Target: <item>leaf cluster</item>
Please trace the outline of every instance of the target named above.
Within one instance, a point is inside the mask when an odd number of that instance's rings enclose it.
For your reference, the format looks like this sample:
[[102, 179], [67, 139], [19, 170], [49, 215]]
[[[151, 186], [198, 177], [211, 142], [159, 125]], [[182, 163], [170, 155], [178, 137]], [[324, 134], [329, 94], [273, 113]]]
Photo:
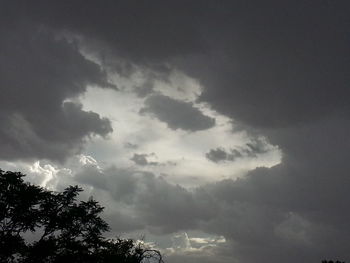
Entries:
[[[103, 207], [91, 197], [88, 201], [77, 201], [78, 194], [83, 190], [77, 186], [70, 186], [62, 192], [54, 192], [29, 183], [25, 183], [23, 179], [24, 175], [20, 173], [0, 170], [0, 263], [16, 262], [21, 263], [51, 263], [82, 262], [86, 263], [93, 262], [110, 262], [133, 263], [144, 262], [148, 260], [154, 260], [151, 262], [163, 262], [161, 255], [157, 250], [148, 249], [143, 245], [130, 239], [107, 239], [103, 237], [103, 233], [109, 230], [108, 224], [100, 217]], [[35, 239], [30, 242], [24, 236], [31, 232]]]

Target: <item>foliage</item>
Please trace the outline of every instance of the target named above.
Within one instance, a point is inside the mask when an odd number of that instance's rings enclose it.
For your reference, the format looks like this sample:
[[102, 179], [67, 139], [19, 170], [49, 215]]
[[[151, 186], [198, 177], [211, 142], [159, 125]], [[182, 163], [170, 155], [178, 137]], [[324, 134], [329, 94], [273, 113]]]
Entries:
[[[82, 190], [77, 186], [70, 186], [62, 192], [53, 192], [38, 186], [23, 181], [24, 175], [18, 172], [5, 172], [0, 169], [0, 262], [37, 263], [45, 262], [46, 263], [75, 262], [79, 263], [102, 262], [138, 263], [143, 262], [163, 262], [161, 254], [156, 250], [146, 248], [145, 246], [130, 239], [105, 239], [102, 234], [109, 230], [109, 225], [99, 216], [103, 209], [92, 197], [87, 201], [77, 201], [77, 197]], [[28, 241], [24, 236], [31, 232], [36, 237], [34, 241]]]

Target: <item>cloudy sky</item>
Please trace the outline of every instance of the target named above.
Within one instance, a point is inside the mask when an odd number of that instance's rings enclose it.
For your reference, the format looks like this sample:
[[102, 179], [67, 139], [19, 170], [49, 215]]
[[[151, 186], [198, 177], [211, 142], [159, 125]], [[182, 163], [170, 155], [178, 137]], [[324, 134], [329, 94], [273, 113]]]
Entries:
[[144, 237], [149, 244], [162, 250], [167, 262], [259, 263], [276, 262], [319, 262], [323, 259], [349, 260], [350, 226], [350, 176], [349, 172], [350, 128], [350, 3], [341, 0], [293, 1], [66, 1], [37, 1], [3, 0], [0, 9], [0, 166], [2, 170], [22, 171], [28, 175], [27, 180], [53, 190], [61, 190], [70, 185], [80, 184], [85, 190], [81, 198], [93, 196], [105, 207], [104, 217], [113, 228], [109, 236]]

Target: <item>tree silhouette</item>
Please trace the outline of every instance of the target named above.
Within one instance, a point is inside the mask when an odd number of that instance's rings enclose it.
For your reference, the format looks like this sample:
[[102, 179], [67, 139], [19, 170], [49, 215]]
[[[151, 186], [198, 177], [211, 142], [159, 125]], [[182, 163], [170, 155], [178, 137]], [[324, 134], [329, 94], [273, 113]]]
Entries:
[[[145, 262], [163, 262], [161, 254], [157, 250], [149, 249], [142, 244], [130, 239], [105, 239], [102, 234], [109, 230], [109, 225], [99, 216], [103, 209], [98, 202], [91, 198], [87, 201], [77, 201], [77, 197], [82, 190], [77, 186], [70, 186], [62, 192], [53, 192], [43, 188], [23, 181], [24, 175], [20, 173], [0, 170], [0, 262], [37, 263], [60, 263], [75, 262], [79, 263], [106, 262], [134, 263]], [[24, 235], [31, 232], [36, 237], [34, 241], [25, 240]]]

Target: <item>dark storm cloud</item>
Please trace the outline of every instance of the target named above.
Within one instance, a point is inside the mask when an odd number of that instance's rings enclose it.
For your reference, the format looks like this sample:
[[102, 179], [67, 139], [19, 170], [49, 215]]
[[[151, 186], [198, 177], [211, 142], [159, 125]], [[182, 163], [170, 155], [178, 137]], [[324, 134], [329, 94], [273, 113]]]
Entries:
[[48, 28], [40, 27], [30, 24], [16, 23], [10, 28], [1, 27], [0, 60], [0, 117], [1, 121], [0, 128], [0, 135], [1, 159], [38, 158], [46, 158], [56, 160], [64, 160], [68, 155], [76, 153], [80, 150], [86, 137], [92, 135], [98, 135], [105, 136], [112, 131], [109, 120], [102, 118], [96, 113], [83, 111], [80, 105], [64, 100], [75, 97], [84, 92], [88, 84], [105, 87], [110, 86], [105, 75], [97, 65], [83, 57], [75, 45], [57, 37]]
[[[79, 181], [85, 183], [91, 180], [90, 184], [98, 188], [107, 189], [116, 201], [130, 205], [134, 209], [138, 221], [149, 227], [158, 229], [164, 233], [182, 231], [189, 229], [199, 229], [206, 232], [225, 236], [232, 248], [232, 257], [243, 262], [277, 262], [282, 260], [293, 262], [299, 258], [307, 260], [320, 260], [334, 255], [348, 261], [348, 239], [350, 232], [348, 225], [350, 214], [347, 209], [349, 200], [348, 186], [349, 182], [348, 174], [347, 153], [350, 146], [348, 141], [344, 143], [342, 139], [350, 130], [350, 124], [339, 129], [335, 128], [339, 120], [325, 122], [289, 131], [284, 134], [284, 141], [293, 141], [299, 151], [285, 155], [283, 163], [272, 168], [259, 168], [249, 173], [246, 177], [236, 180], [225, 180], [194, 189], [190, 191], [178, 186], [170, 184], [164, 179], [148, 173], [140, 173], [130, 170], [120, 170], [113, 168], [104, 171], [105, 181], [101, 180], [96, 171], [81, 173]], [[305, 140], [308, 134], [315, 134], [322, 126], [327, 132]], [[342, 240], [342, 242], [335, 241], [334, 245], [330, 244], [329, 240]], [[321, 161], [327, 160], [327, 166], [323, 165]], [[326, 141], [330, 135], [334, 140]], [[321, 144], [327, 141], [326, 148]], [[305, 133], [305, 138], [299, 135]]]
[[[346, 135], [350, 130], [350, 122], [343, 119], [334, 119], [283, 130], [269, 135], [285, 149], [282, 163], [272, 168], [259, 168], [251, 172], [244, 178], [233, 181], [228, 180], [209, 185], [205, 189], [223, 203], [226, 204], [219, 216], [214, 219], [203, 228], [208, 228], [215, 233], [221, 234], [237, 243], [234, 247], [236, 257], [245, 262], [266, 262], [283, 260], [291, 263], [299, 258], [307, 260], [328, 258], [334, 255], [345, 260], [349, 260], [346, 245], [349, 241], [339, 244], [330, 245], [329, 240], [347, 239], [350, 229], [347, 225], [350, 215], [347, 208], [350, 198], [348, 189], [349, 181], [348, 174], [347, 153], [350, 145]], [[288, 254], [289, 262], [284, 256]]]
[[195, 3], [191, 3], [185, 0], [181, 3], [158, 1], [115, 1], [109, 0], [101, 2], [77, 0], [79, 1], [37, 1], [29, 3], [20, 1], [13, 3], [9, 0], [10, 5], [15, 12], [26, 18], [55, 28], [59, 30], [68, 30], [75, 33], [83, 35], [89, 38], [93, 41], [103, 42], [105, 49], [132, 60], [147, 63], [151, 60], [156, 61], [161, 61], [165, 58], [173, 57], [180, 55], [185, 51], [187, 54], [196, 53], [204, 48], [204, 44], [196, 27], [197, 22], [193, 20], [193, 15], [191, 11], [196, 11], [199, 6]]
[[21, 16], [53, 27], [59, 30], [67, 30], [87, 37], [90, 42], [100, 41], [99, 50], [105, 50], [104, 46], [119, 56], [134, 62], [149, 65], [173, 64], [199, 80], [206, 87], [201, 99], [210, 103], [216, 109], [248, 124], [260, 127], [281, 127], [309, 121], [337, 112], [349, 112], [347, 100], [348, 93], [349, 43], [348, 35], [349, 31], [348, 3], [341, 1], [314, 1], [302, 2], [287, 1], [279, 2], [275, 1], [246, 3], [241, 1], [202, 2], [199, 9], [197, 2], [177, 1], [173, 3], [161, 1], [126, 1], [105, 1], [100, 3], [81, 1], [68, 2], [58, 1], [37, 1], [20, 5], [15, 8]]
[[207, 116], [203, 114], [200, 110], [194, 107], [192, 103], [188, 102], [185, 102], [170, 98], [171, 97], [160, 95], [152, 95], [146, 99], [144, 108], [140, 112], [145, 114], [149, 114], [156, 117], [161, 121], [166, 123], [172, 129], [181, 129], [192, 132], [202, 130], [209, 129], [215, 125], [215, 119]]
[[[226, 258], [233, 258], [239, 262], [294, 262], [302, 257], [307, 261], [329, 258], [335, 255], [344, 260], [348, 260], [348, 247], [350, 232], [348, 225], [350, 218], [348, 207], [350, 197], [348, 189], [349, 182], [348, 173], [349, 168], [347, 154], [350, 147], [350, 140], [344, 140], [350, 132], [350, 123], [342, 119], [319, 122], [278, 132], [280, 141], [291, 151], [284, 153], [283, 162], [272, 168], [257, 168], [241, 179], [220, 181], [190, 190], [168, 183], [164, 178], [148, 173], [112, 168], [101, 171], [95, 168], [81, 172], [77, 182], [91, 185], [98, 189], [104, 189], [118, 202], [129, 205], [134, 211], [136, 225], [145, 227], [165, 233], [195, 229], [225, 237], [233, 253]], [[214, 254], [211, 262], [217, 262]], [[334, 243], [330, 244], [331, 239]]]
[[[110, 191], [115, 200], [135, 205], [143, 224], [159, 228], [166, 232], [192, 228], [223, 235], [232, 242], [232, 259], [250, 263], [312, 261], [335, 257], [348, 261], [349, 225], [349, 172], [348, 152], [350, 148], [348, 136], [350, 132], [349, 117], [350, 19], [349, 15], [350, 7], [347, 1], [227, 1], [204, 3], [184, 1], [169, 2], [147, 1], [104, 1], [100, 3], [81, 1], [38, 1], [30, 3], [11, 1], [12, 11], [0, 17], [13, 17], [34, 21], [51, 27], [58, 31], [65, 30], [84, 36], [102, 50], [107, 49], [126, 60], [143, 65], [171, 65], [199, 80], [204, 89], [201, 99], [220, 112], [234, 118], [254, 132], [261, 133], [283, 150], [282, 164], [271, 168], [259, 168], [237, 181], [229, 180], [212, 184], [192, 192], [149, 174], [111, 171], [107, 178], [90, 183]], [[17, 88], [5, 89], [1, 98], [1, 118], [4, 124], [2, 148], [18, 156], [17, 142], [24, 146], [41, 139], [50, 146], [45, 137], [37, 134], [36, 127], [44, 131], [41, 117], [45, 108], [45, 120], [51, 120], [50, 116], [63, 115], [62, 103], [66, 97], [83, 92], [86, 82], [104, 83], [96, 66], [81, 57], [71, 45], [53, 42], [51, 37], [38, 41], [35, 34], [26, 35], [24, 30], [11, 35], [2, 33], [1, 64], [1, 88], [27, 86], [22, 83], [36, 83], [30, 86], [35, 92], [24, 89], [17, 90], [23, 100], [10, 93]], [[163, 96], [148, 98], [146, 109], [171, 127], [194, 130], [211, 127], [214, 123], [189, 104], [175, 101]], [[62, 87], [48, 91], [45, 82]], [[199, 123], [188, 116], [202, 116]], [[100, 120], [88, 113], [86, 119]], [[41, 63], [34, 66], [29, 62], [37, 60]], [[35, 43], [28, 49], [23, 43]], [[56, 144], [66, 150], [61, 140]], [[95, 180], [93, 174], [85, 180]], [[82, 145], [75, 140], [73, 146]], [[226, 153], [216, 152], [216, 157]], [[55, 63], [44, 63], [48, 59]], [[65, 71], [57, 77], [55, 73]], [[36, 126], [29, 130], [33, 122]], [[1, 24], [2, 32], [6, 27]]]
[[208, 102], [217, 110], [254, 127], [282, 127], [299, 124], [318, 119], [334, 114], [342, 114], [349, 115], [348, 90], [349, 80], [348, 69], [350, 68], [349, 31], [349, 5], [344, 2], [315, 1], [307, 2], [284, 2], [271, 4], [267, 3], [246, 4], [236, 8], [228, 8], [226, 13], [221, 10], [218, 14], [223, 15], [219, 20], [212, 19], [214, 28], [219, 28], [217, 32], [207, 32], [214, 49], [211, 54], [193, 59], [191, 64], [184, 58], [184, 68], [192, 75], [198, 78], [206, 88], [201, 99]]

